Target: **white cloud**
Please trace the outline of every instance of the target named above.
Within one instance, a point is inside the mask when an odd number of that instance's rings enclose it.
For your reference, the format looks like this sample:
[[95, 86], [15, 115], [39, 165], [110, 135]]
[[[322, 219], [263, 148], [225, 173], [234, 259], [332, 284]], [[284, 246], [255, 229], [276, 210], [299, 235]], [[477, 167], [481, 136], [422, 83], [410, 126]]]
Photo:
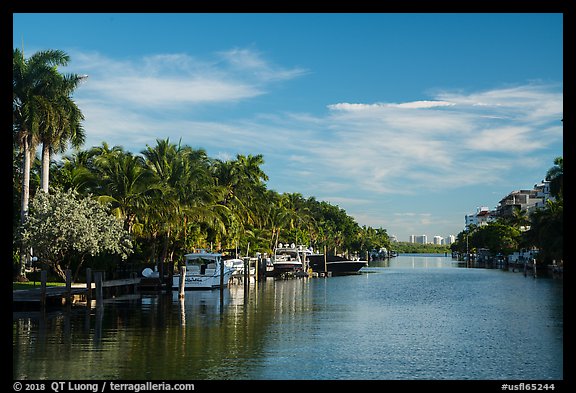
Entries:
[[425, 100], [402, 103], [340, 103], [328, 105], [329, 113], [325, 120], [325, 128], [330, 129], [334, 142], [328, 145], [314, 147], [315, 157], [334, 173], [338, 173], [343, 178], [353, 179], [359, 188], [379, 193], [412, 194], [428, 190], [458, 187], [485, 181], [496, 182], [508, 174], [516, 161], [541, 150], [551, 144], [561, 142], [558, 123], [562, 115], [562, 94], [556, 86], [538, 85], [528, 85], [467, 94], [445, 92], [437, 95], [434, 100]]
[[395, 106], [402, 108], [412, 108], [417, 109], [430, 108], [447, 106], [451, 106], [455, 105], [454, 103], [445, 101], [431, 101], [426, 100], [422, 101], [417, 101], [398, 104]]
[[477, 136], [465, 142], [465, 146], [472, 150], [479, 151], [489, 151], [493, 152], [497, 151], [506, 152], [526, 152], [536, 150], [540, 148], [548, 142], [542, 138], [538, 138], [533, 135], [534, 130], [527, 126], [506, 126], [502, 127], [494, 127], [487, 129], [479, 130]]
[[258, 52], [253, 50], [242, 48], [236, 48], [231, 50], [220, 52], [219, 54], [235, 71], [248, 72], [259, 80], [266, 82], [286, 80], [292, 79], [303, 75], [308, 72], [301, 68], [284, 69], [273, 64], [263, 59], [262, 55]]
[[208, 77], [186, 78], [142, 76], [117, 76], [106, 80], [99, 81], [89, 88], [92, 92], [96, 92], [109, 99], [126, 104], [136, 105], [149, 107], [168, 106], [232, 101], [250, 98], [264, 93], [257, 88], [238, 81], [233, 82], [207, 78]]
[[180, 107], [210, 103], [224, 103], [248, 99], [265, 94], [267, 85], [275, 81], [292, 79], [302, 75], [306, 72], [300, 68], [287, 69], [273, 65], [255, 51], [238, 49], [218, 54], [212, 59], [199, 60], [186, 54], [163, 54], [128, 60], [114, 60], [97, 53], [73, 53], [75, 68], [89, 75], [89, 79], [77, 93], [93, 98], [98, 97], [105, 104], [112, 106], [116, 105], [153, 108], [164, 107]]
[[371, 104], [357, 103], [343, 103], [331, 104], [327, 106], [330, 110], [339, 111], [362, 111], [377, 110], [391, 108], [420, 109], [442, 107], [455, 105], [454, 103], [446, 101], [435, 101], [424, 100], [420, 101], [417, 101], [401, 103], [375, 103]]

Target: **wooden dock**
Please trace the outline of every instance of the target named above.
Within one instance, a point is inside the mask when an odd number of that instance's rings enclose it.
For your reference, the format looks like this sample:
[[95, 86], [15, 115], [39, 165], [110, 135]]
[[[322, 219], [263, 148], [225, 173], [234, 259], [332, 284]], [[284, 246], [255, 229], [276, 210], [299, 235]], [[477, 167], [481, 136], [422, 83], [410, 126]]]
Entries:
[[141, 278], [135, 277], [127, 279], [111, 280], [103, 281], [101, 272], [94, 272], [94, 282], [92, 282], [90, 271], [87, 271], [87, 283], [83, 284], [71, 284], [69, 277], [65, 286], [56, 286], [50, 287], [46, 286], [46, 281], [45, 274], [42, 275], [42, 280], [39, 287], [29, 289], [13, 291], [13, 308], [24, 307], [38, 307], [42, 308], [49, 305], [53, 306], [71, 304], [78, 301], [85, 302], [88, 306], [95, 300], [97, 304], [107, 298], [116, 296], [123, 293], [136, 292], [139, 286]]

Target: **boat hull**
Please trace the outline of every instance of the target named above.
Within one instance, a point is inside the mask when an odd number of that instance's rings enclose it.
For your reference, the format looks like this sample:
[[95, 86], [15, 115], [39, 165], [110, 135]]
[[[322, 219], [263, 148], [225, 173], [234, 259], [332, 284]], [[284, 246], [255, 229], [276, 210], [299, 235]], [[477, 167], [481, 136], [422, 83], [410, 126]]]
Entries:
[[272, 274], [275, 277], [282, 276], [280, 275], [295, 273], [302, 270], [302, 264], [300, 263], [274, 263], [273, 267]]
[[367, 261], [356, 261], [348, 260], [344, 258], [336, 256], [327, 256], [325, 264], [324, 255], [309, 255], [308, 260], [310, 268], [315, 272], [330, 272], [334, 275], [357, 274], [363, 267], [367, 266]]
[[[184, 289], [187, 290], [192, 290], [197, 289], [206, 290], [220, 288], [220, 274], [211, 275], [191, 274], [185, 274]], [[227, 287], [233, 272], [231, 269], [227, 269], [224, 273], [223, 287]], [[173, 275], [172, 289], [177, 290], [180, 288], [180, 275]]]

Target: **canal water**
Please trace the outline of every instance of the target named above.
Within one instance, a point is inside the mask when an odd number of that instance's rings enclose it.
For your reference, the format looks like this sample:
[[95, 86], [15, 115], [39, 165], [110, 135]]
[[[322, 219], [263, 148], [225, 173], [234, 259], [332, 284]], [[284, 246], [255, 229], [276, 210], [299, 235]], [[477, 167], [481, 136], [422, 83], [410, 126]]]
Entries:
[[76, 307], [39, 312], [13, 313], [13, 379], [184, 380], [563, 380], [563, 280], [526, 277], [522, 274], [492, 269], [469, 269], [444, 256], [401, 255], [388, 261], [372, 263], [356, 275], [313, 279], [269, 280], [248, 286], [232, 285], [220, 295], [220, 291], [187, 291], [184, 300], [179, 300], [176, 292], [162, 295], [147, 294], [111, 299], [99, 308]]

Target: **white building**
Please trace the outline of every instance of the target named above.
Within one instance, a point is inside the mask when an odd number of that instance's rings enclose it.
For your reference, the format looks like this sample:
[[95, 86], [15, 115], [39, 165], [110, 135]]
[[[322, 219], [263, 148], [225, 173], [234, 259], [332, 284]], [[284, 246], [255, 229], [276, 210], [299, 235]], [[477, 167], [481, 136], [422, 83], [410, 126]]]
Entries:
[[414, 236], [414, 243], [423, 244], [427, 244], [427, 235], [423, 234], [424, 235], [418, 235]]
[[487, 207], [478, 207], [476, 213], [465, 215], [465, 228], [468, 229], [470, 225], [480, 226], [496, 220], [497, 217], [504, 217], [511, 216], [515, 209], [519, 208], [520, 210], [530, 212], [538, 208], [545, 206], [547, 200], [554, 199], [550, 195], [550, 188], [549, 181], [542, 180], [542, 182], [534, 185], [533, 189], [529, 190], [517, 190], [511, 192], [499, 201], [499, 205], [492, 211]]
[[479, 226], [486, 225], [487, 223], [495, 220], [495, 211], [491, 211], [488, 207], [477, 207], [476, 213], [465, 215], [465, 225], [467, 229], [471, 225]]

